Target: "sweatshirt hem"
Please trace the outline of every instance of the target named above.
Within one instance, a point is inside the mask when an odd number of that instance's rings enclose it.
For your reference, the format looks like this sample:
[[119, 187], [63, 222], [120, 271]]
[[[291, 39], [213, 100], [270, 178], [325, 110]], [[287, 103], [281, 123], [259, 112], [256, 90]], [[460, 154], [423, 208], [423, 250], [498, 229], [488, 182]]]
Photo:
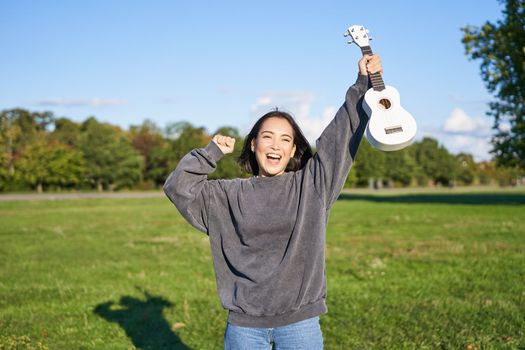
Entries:
[[293, 310], [287, 313], [271, 316], [254, 316], [229, 310], [228, 318], [227, 321], [231, 324], [244, 327], [267, 328], [271, 328], [283, 326], [310, 318], [318, 316], [327, 312], [327, 307], [324, 298], [318, 301], [304, 306], [297, 310]]

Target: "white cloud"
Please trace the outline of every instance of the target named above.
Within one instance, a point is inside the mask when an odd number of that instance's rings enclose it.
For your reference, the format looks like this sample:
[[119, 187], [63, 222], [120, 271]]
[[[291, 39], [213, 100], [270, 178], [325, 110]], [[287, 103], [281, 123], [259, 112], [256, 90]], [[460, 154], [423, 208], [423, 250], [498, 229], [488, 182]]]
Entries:
[[450, 133], [474, 133], [480, 135], [485, 135], [489, 134], [491, 129], [489, 120], [487, 118], [477, 117], [472, 117], [466, 114], [462, 109], [457, 108], [453, 110], [443, 126], [443, 131]]
[[322, 132], [334, 117], [336, 112], [337, 111], [335, 107], [326, 107], [323, 111], [321, 117], [312, 117], [306, 114], [302, 115], [298, 115], [296, 119], [302, 130], [304, 135], [308, 140], [312, 146], [315, 146], [315, 142]]
[[275, 91], [266, 93], [259, 97], [251, 107], [252, 117], [252, 125], [264, 114], [276, 108], [289, 113], [293, 116], [305, 136], [313, 147], [315, 145], [315, 141], [319, 136], [335, 115], [336, 107], [325, 107], [320, 116], [312, 116], [311, 110], [311, 106], [315, 98], [314, 94], [310, 92], [294, 91]]
[[442, 132], [443, 127], [434, 127], [421, 125], [418, 130], [418, 140], [424, 137], [430, 137], [435, 139], [449, 151], [453, 154], [464, 153], [471, 154], [476, 161], [489, 160], [493, 157], [489, 152], [491, 150], [492, 146], [490, 142], [490, 135], [464, 134]]
[[452, 136], [449, 142], [450, 150], [454, 153], [460, 153], [460, 152], [472, 154], [476, 160], [487, 160], [491, 158], [489, 152], [491, 149], [490, 139], [486, 137], [480, 137], [461, 135]]
[[477, 117], [472, 117], [459, 108], [455, 108], [450, 114], [441, 127], [436, 129], [434, 128], [428, 132], [421, 132], [431, 137], [435, 138], [447, 148], [452, 154], [465, 153], [471, 154], [478, 161], [491, 159], [492, 155], [488, 152], [493, 148], [490, 142], [491, 136], [491, 126], [489, 118]]
[[500, 122], [499, 126], [499, 130], [505, 132], [507, 132], [511, 130], [511, 124], [508, 122], [503, 122], [505, 121], [501, 122]]
[[259, 111], [259, 110], [264, 108], [268, 108], [273, 104], [273, 100], [271, 96], [261, 96], [263, 97], [259, 97], [254, 105], [252, 105], [251, 110], [252, 112]]
[[123, 105], [127, 103], [127, 101], [122, 99], [104, 99], [100, 98], [86, 99], [74, 99], [58, 98], [53, 99], [47, 99], [35, 102], [37, 105], [46, 106], [52, 106], [75, 107], [81, 107], [85, 106], [96, 107], [112, 106], [117, 105]]

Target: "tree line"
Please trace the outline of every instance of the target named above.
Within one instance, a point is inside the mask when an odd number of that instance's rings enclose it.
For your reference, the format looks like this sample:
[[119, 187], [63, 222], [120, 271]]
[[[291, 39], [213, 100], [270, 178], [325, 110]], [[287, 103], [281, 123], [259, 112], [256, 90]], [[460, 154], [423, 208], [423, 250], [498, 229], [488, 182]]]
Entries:
[[498, 0], [503, 6], [501, 19], [494, 22], [487, 21], [481, 26], [468, 25], [462, 28], [463, 34], [462, 42], [465, 48], [465, 52], [470, 59], [480, 61], [480, 74], [489, 93], [493, 94], [495, 99], [489, 103], [487, 115], [493, 118], [493, 128], [495, 132], [492, 137], [493, 152], [497, 164], [525, 170], [525, 0]]
[[[79, 124], [65, 117], [56, 118], [51, 112], [33, 112], [20, 108], [1, 111], [0, 118], [0, 191], [49, 190], [104, 190], [133, 189], [144, 190], [161, 188], [166, 178], [183, 156], [193, 149], [206, 146], [214, 135], [218, 133], [236, 138], [235, 151], [221, 160], [215, 172], [209, 178], [229, 178], [250, 176], [241, 171], [236, 162], [242, 148], [243, 138], [235, 127], [224, 126], [210, 134], [204, 127], [197, 127], [185, 121], [168, 124], [165, 128], [159, 128], [152, 120], [146, 120], [140, 125], [124, 130], [117, 126], [101, 122], [91, 116]], [[435, 139], [428, 137], [401, 151], [387, 153], [375, 150], [364, 139], [358, 152], [355, 164], [346, 182], [346, 187], [400, 187], [415, 186], [491, 184], [511, 185], [519, 175], [514, 168], [497, 167], [493, 161], [477, 162], [468, 154], [453, 155]]]

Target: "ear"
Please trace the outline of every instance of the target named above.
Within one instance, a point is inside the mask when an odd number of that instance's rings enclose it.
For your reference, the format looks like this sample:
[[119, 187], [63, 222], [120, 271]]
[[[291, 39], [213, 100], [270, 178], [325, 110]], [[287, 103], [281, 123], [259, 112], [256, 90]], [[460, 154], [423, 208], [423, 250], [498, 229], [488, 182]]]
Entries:
[[254, 152], [255, 146], [255, 139], [252, 139], [251, 142], [251, 151]]
[[296, 144], [294, 144], [291, 152], [291, 158], [293, 158], [296, 150]]

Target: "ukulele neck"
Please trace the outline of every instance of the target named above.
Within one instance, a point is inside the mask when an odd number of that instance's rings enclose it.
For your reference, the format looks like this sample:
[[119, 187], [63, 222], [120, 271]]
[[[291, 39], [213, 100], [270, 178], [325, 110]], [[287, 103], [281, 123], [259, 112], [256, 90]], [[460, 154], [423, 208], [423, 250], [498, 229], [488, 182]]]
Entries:
[[[376, 91], [381, 91], [385, 89], [385, 86], [382, 78], [380, 72], [375, 72], [377, 73], [370, 73], [369, 76], [371, 82], [372, 88]], [[364, 46], [360, 48], [364, 56], [365, 55], [374, 55], [370, 46]]]

